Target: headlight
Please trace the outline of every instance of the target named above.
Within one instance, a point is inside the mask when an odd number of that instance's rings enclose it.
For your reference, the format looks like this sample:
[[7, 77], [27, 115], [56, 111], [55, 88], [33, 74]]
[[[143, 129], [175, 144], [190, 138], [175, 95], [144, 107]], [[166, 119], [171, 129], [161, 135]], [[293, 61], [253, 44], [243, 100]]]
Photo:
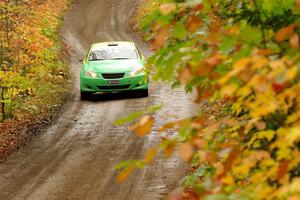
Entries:
[[130, 72], [130, 76], [133, 76], [138, 74], [144, 71], [144, 68], [141, 66], [137, 67], [134, 67], [132, 71]]
[[97, 77], [97, 74], [95, 72], [91, 71], [85, 71], [84, 74], [84, 76], [88, 77], [92, 77], [93, 78]]

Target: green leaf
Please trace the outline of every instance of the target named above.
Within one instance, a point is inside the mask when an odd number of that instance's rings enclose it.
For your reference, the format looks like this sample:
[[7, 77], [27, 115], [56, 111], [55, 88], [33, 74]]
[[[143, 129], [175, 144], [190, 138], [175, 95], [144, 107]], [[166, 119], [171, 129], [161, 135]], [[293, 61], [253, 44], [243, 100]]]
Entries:
[[149, 114], [152, 114], [162, 109], [163, 107], [163, 105], [161, 104], [159, 105], [155, 105], [148, 108], [147, 111]]
[[137, 168], [142, 169], [146, 166], [146, 164], [144, 160], [127, 160], [129, 161], [124, 161], [114, 166], [114, 169], [119, 170], [123, 169], [129, 166], [132, 166]]
[[173, 33], [174, 38], [180, 39], [184, 39], [187, 35], [186, 29], [185, 28], [182, 22], [177, 22], [174, 28]]
[[118, 126], [123, 125], [127, 123], [133, 122], [133, 121], [139, 117], [141, 117], [143, 114], [143, 112], [139, 111], [138, 112], [134, 112], [125, 117], [118, 119], [117, 120], [113, 122], [113, 124]]
[[255, 27], [249, 26], [245, 21], [241, 23], [240, 34], [240, 38], [242, 41], [243, 42], [253, 45], [259, 45], [262, 39], [262, 35], [261, 31], [259, 27]]

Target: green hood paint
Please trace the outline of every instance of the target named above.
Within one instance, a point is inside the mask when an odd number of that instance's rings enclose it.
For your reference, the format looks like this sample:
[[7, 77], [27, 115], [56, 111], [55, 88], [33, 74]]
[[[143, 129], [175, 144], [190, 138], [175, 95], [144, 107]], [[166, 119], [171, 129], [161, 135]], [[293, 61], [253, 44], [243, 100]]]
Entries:
[[132, 71], [134, 67], [143, 66], [142, 62], [138, 59], [125, 59], [121, 60], [112, 60], [94, 61], [88, 61], [85, 68], [87, 70], [89, 69], [95, 71], [93, 72], [102, 73], [115, 73], [126, 72], [130, 72]]

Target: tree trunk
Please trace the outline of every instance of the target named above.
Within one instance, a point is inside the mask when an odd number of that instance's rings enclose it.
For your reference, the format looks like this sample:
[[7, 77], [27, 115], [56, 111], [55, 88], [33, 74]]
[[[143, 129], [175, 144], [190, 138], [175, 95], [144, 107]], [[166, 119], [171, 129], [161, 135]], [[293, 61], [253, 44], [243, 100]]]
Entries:
[[5, 119], [5, 104], [4, 99], [5, 101], [4, 96], [4, 89], [2, 86], [1, 91], [1, 98], [2, 102], [1, 103], [1, 107], [2, 121]]

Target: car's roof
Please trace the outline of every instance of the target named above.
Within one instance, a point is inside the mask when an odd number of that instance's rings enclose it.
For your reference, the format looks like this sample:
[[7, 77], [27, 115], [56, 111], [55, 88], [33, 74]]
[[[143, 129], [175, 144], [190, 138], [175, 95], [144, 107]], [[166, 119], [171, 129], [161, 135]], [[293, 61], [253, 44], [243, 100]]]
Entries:
[[109, 42], [105, 42], [95, 43], [92, 45], [91, 50], [95, 50], [106, 47], [112, 47], [116, 46], [123, 47], [128, 47], [135, 48], [135, 46], [133, 42], [129, 41], [107, 41]]

